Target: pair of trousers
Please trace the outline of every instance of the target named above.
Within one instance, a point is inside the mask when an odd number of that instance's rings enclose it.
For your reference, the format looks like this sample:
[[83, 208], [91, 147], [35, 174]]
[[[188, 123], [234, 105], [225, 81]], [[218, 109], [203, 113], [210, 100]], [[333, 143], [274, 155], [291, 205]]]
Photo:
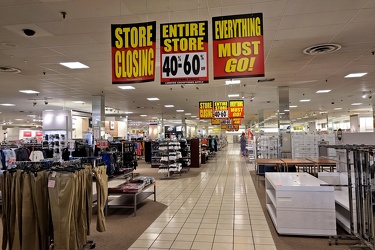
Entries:
[[75, 212], [76, 212], [75, 197], [77, 188], [76, 184], [77, 180], [77, 174], [69, 172], [53, 172], [49, 174], [48, 181], [48, 189], [51, 211], [53, 230], [54, 250], [74, 250], [78, 249], [78, 245], [76, 229]]
[[106, 204], [108, 196], [108, 177], [106, 173], [106, 166], [100, 166], [93, 169], [93, 172], [96, 178], [97, 200], [98, 213], [97, 218], [97, 224], [96, 228], [98, 232], [102, 232], [106, 231], [105, 219], [104, 212], [104, 208]]

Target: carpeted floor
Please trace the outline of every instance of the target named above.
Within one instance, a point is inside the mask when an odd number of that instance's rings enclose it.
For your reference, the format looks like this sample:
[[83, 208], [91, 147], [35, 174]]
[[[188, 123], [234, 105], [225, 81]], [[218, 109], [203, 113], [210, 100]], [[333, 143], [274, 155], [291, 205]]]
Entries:
[[251, 176], [253, 180], [255, 188], [264, 212], [266, 216], [267, 222], [271, 230], [272, 235], [276, 246], [278, 250], [334, 250], [350, 249], [350, 246], [357, 244], [357, 241], [347, 240], [339, 240], [339, 244], [335, 245], [329, 246], [328, 241], [328, 237], [311, 237], [295, 236], [291, 236], [279, 235], [276, 231], [271, 219], [266, 208], [265, 185], [264, 177], [260, 177], [258, 182], [256, 178], [256, 174], [255, 171], [250, 171]]

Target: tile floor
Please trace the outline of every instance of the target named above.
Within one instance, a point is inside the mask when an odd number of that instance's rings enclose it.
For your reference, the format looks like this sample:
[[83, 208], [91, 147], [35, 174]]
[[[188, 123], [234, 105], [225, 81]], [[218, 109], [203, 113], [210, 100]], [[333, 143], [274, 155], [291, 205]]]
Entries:
[[218, 152], [216, 157], [210, 161], [206, 169], [196, 177], [171, 180], [157, 180], [157, 201], [169, 206], [132, 245], [130, 250], [156, 249], [237, 250], [276, 250], [273, 239], [257, 196], [253, 182], [249, 173], [249, 168], [253, 167], [239, 154], [240, 150], [238, 145], [229, 144], [224, 150]]

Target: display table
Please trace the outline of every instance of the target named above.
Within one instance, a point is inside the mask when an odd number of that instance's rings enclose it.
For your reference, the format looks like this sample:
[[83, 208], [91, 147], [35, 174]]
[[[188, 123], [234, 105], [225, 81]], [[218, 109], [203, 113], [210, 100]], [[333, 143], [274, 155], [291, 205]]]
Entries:
[[285, 171], [288, 172], [290, 166], [295, 166], [297, 170], [298, 173], [299, 171], [299, 167], [303, 167], [303, 171], [307, 171], [307, 168], [311, 169], [307, 172], [314, 173], [315, 173], [315, 169], [316, 165], [311, 161], [306, 159], [300, 158], [285, 158], [280, 160], [284, 161], [283, 162], [285, 167]]
[[[108, 209], [109, 207], [120, 208], [133, 208], [134, 212], [134, 216], [136, 216], [137, 206], [140, 202], [144, 201], [147, 198], [152, 195], [154, 195], [154, 201], [156, 201], [156, 182], [154, 182], [154, 183], [147, 186], [143, 189], [138, 191], [139, 192], [126, 192], [110, 191], [115, 189], [108, 189], [108, 196], [113, 195], [121, 195], [111, 201], [107, 200], [106, 209], [105, 213], [108, 214]], [[153, 185], [153, 191], [146, 191], [149, 186], [150, 186]]]
[[333, 171], [336, 167], [336, 161], [330, 159], [324, 158], [305, 158], [308, 160], [313, 162], [317, 167], [318, 172], [323, 172], [325, 167], [328, 167], [330, 170], [330, 172], [334, 172]]
[[321, 186], [324, 182], [307, 173], [267, 173], [265, 174], [266, 194], [266, 203], [267, 209], [278, 233], [280, 234], [299, 235], [328, 236], [336, 235], [336, 226], [335, 203], [334, 188], [331, 186]]

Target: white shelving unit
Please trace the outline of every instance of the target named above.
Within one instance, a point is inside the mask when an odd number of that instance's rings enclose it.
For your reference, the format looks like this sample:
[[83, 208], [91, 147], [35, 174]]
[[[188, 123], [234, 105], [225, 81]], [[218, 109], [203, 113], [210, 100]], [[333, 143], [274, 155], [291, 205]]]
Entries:
[[334, 187], [330, 186], [321, 186], [324, 182], [307, 173], [275, 173], [265, 172], [266, 194], [267, 209], [271, 217], [276, 229], [279, 234], [298, 235], [327, 236], [336, 235], [336, 225], [335, 204]]

